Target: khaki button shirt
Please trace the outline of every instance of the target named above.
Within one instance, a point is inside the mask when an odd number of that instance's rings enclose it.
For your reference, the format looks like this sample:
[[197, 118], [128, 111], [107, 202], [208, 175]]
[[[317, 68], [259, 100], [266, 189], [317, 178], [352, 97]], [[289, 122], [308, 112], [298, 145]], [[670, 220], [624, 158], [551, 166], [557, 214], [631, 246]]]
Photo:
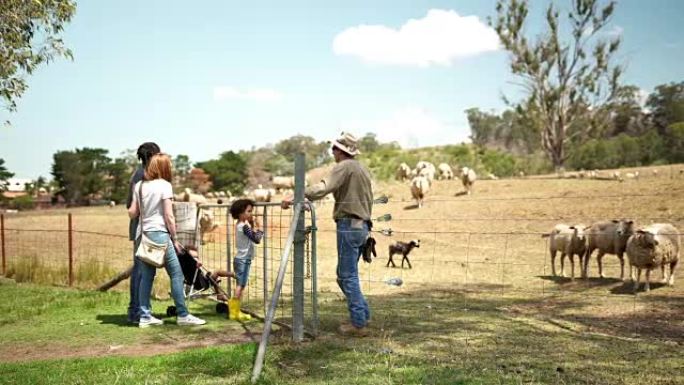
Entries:
[[333, 215], [334, 219], [354, 217], [370, 221], [373, 197], [370, 173], [367, 168], [355, 159], [345, 159], [336, 164], [329, 175], [324, 179], [318, 183], [306, 189], [305, 193], [305, 197], [310, 200], [317, 200], [322, 198], [329, 193], [332, 193], [335, 199]]

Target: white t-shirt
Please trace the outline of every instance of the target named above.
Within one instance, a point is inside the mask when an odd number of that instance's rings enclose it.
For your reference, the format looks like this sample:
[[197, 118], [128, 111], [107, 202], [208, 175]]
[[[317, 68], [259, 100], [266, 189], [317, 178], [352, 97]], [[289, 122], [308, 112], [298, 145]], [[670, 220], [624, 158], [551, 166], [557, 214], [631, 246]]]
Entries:
[[[153, 231], [163, 231], [168, 232], [164, 219], [163, 202], [164, 199], [173, 199], [172, 185], [167, 181], [163, 179], [158, 179], [150, 181], [138, 182], [134, 188], [134, 202], [140, 202], [139, 191], [142, 182], [142, 199], [143, 219], [142, 224], [144, 232]], [[140, 225], [136, 230], [136, 238], [141, 236], [140, 231]]]

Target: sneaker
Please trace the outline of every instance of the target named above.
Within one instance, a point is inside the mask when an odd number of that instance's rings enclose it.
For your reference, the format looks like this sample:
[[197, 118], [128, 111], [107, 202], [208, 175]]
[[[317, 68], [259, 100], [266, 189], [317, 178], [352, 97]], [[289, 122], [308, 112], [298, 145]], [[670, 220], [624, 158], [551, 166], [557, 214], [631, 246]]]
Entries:
[[349, 323], [343, 323], [338, 327], [338, 332], [343, 335], [357, 337], [364, 337], [368, 335], [368, 327], [363, 327], [359, 328]]
[[141, 317], [138, 324], [140, 328], [145, 328], [149, 326], [161, 325], [164, 323], [163, 320], [151, 316], [148, 318], [143, 318]]
[[206, 324], [206, 321], [194, 316], [190, 314], [186, 315], [188, 316], [182, 317], [177, 317], [177, 325], [187, 326], [198, 325], [202, 325]]

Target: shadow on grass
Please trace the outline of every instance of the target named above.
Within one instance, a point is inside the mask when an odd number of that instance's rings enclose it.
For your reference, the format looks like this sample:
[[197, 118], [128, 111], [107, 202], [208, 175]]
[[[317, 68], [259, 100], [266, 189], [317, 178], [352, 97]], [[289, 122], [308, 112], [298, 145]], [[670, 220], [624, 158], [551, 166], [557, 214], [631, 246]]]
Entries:
[[96, 320], [100, 321], [101, 324], [111, 324], [126, 327], [137, 327], [137, 324], [129, 323], [127, 319], [127, 314], [99, 314], [96, 316]]
[[462, 196], [466, 196], [467, 195], [467, 191], [460, 191], [456, 193], [453, 195], [456, 197]]
[[414, 210], [419, 208], [418, 204], [413, 204], [411, 205], [406, 206], [402, 209], [407, 210]]
[[[613, 294], [626, 295], [635, 295], [634, 287], [634, 283], [630, 281], [625, 281], [622, 285], [614, 287], [609, 291]], [[659, 282], [650, 282], [650, 290], [652, 291], [661, 288], [666, 288], [667, 284]], [[644, 281], [642, 281], [639, 286], [639, 288], [636, 293], [645, 293]]]

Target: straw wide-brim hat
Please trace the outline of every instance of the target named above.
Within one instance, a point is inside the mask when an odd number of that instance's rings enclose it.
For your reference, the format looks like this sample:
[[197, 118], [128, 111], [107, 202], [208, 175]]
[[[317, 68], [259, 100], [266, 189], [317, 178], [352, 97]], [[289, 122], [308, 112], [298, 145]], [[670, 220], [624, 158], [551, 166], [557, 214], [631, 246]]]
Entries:
[[358, 141], [356, 137], [351, 134], [342, 131], [341, 136], [336, 139], [328, 142], [342, 151], [352, 156], [355, 156], [361, 153], [358, 148]]

